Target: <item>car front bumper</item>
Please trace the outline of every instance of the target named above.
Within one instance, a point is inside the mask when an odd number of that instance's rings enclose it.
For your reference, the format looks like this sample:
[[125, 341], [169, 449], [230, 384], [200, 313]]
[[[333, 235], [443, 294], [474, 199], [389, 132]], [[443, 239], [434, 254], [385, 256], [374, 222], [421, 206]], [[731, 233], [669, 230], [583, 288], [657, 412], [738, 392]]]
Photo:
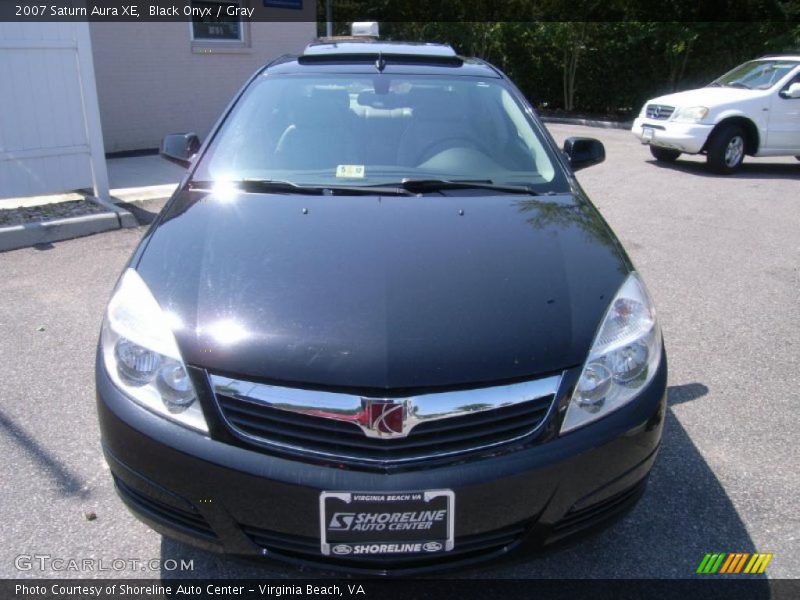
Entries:
[[[644, 118], [635, 118], [631, 131], [643, 143], [666, 148], [678, 150], [682, 152], [694, 154], [701, 152], [713, 127], [709, 125], [671, 122]], [[646, 139], [644, 131], [648, 127], [652, 132], [652, 138]]]
[[[138, 518], [165, 535], [212, 550], [248, 557], [266, 557], [329, 569], [374, 574], [399, 574], [458, 566], [508, 553], [512, 549], [535, 551], [609, 522], [635, 503], [641, 494], [660, 443], [666, 404], [667, 365], [664, 354], [655, 378], [635, 401], [597, 422], [566, 435], [513, 452], [447, 466], [396, 473], [369, 472], [291, 460], [225, 443], [175, 424], [137, 405], [113, 385], [99, 360], [96, 366], [97, 396], [103, 448], [121, 498]], [[319, 503], [320, 491], [418, 491], [445, 488], [455, 491], [455, 549], [436, 555], [398, 557], [327, 557], [320, 553]]]

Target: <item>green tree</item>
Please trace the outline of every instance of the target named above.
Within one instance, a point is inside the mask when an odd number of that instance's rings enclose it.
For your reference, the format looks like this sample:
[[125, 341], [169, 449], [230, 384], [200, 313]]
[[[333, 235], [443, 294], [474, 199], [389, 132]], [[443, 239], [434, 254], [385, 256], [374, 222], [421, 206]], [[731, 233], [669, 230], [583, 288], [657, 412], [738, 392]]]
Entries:
[[[641, 0], [509, 0], [499, 3], [493, 0], [429, 0], [422, 4], [415, 0], [334, 0], [335, 34], [348, 34], [351, 20], [378, 20], [382, 39], [443, 42], [451, 44], [460, 54], [485, 58], [506, 72], [538, 108], [630, 116], [649, 98], [668, 92], [704, 85], [741, 62], [768, 53], [793, 50], [800, 53], [800, 0], [750, 0], [728, 3], [727, 22], [702, 20], [720, 16], [711, 6], [691, 0], [664, 0], [659, 6], [659, 17], [672, 21], [651, 22], [646, 20], [652, 13], [652, 3]], [[324, 31], [324, 0], [319, 0], [320, 32]], [[564, 23], [564, 15], [575, 20]]]

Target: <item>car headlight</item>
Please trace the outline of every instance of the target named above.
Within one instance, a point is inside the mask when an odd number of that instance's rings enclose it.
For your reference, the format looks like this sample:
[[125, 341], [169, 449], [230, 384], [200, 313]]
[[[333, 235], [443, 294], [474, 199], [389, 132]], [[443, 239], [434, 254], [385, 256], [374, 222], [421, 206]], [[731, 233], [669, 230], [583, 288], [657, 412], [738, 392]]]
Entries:
[[694, 106], [680, 109], [676, 112], [672, 121], [688, 123], [697, 123], [703, 120], [707, 116], [709, 109], [703, 106]]
[[173, 327], [177, 324], [160, 307], [147, 286], [135, 270], [129, 269], [124, 273], [108, 307], [101, 334], [101, 349], [106, 370], [115, 385], [135, 401], [154, 412], [181, 424], [204, 432], [208, 431], [207, 424], [173, 334]]
[[630, 274], [612, 301], [601, 323], [567, 409], [561, 429], [562, 433], [574, 430], [603, 417], [629, 403], [651, 381], [660, 363], [662, 347], [661, 334], [656, 318], [655, 310], [644, 285], [636, 272]]

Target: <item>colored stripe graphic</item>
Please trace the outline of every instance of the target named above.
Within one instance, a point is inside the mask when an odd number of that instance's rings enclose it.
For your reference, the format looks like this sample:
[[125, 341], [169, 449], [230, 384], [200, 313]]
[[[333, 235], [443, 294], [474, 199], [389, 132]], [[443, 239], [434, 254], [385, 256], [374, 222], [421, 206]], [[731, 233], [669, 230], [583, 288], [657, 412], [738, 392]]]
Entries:
[[716, 561], [712, 566], [709, 572], [713, 574], [717, 572], [718, 571], [726, 556], [726, 554], [724, 553], [720, 553]]
[[759, 574], [763, 573], [774, 555], [770, 553], [768, 554], [756, 553], [752, 554], [746, 553], [706, 553], [696, 571], [699, 574], [738, 574], [743, 572], [745, 574]]
[[735, 573], [740, 573], [750, 555], [749, 553], [744, 553], [741, 558], [738, 562], [734, 571], [731, 571]]
[[738, 559], [739, 555], [733, 553], [727, 554], [727, 558], [724, 563], [720, 570], [720, 573], [729, 573], [732, 566]]
[[737, 553], [733, 554], [729, 554], [728, 557], [719, 573], [731, 574], [740, 572], [745, 562], [750, 555], [747, 553]]
[[717, 572], [726, 556], [726, 553], [707, 553], [697, 570], [697, 573], [708, 574], [712, 574]]
[[704, 557], [697, 569], [696, 573], [700, 574], [701, 573], [706, 573], [706, 568], [711, 556], [713, 556], [709, 553], [707, 553]]
[[745, 570], [745, 573], [760, 574], [764, 572], [773, 555], [774, 554], [755, 554], [754, 558]]

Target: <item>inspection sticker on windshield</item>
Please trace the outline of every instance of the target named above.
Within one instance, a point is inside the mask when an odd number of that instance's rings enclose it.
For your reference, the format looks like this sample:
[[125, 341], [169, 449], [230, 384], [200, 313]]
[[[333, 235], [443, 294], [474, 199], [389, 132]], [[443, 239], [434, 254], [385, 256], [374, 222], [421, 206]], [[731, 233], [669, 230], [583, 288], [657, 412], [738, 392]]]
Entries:
[[365, 174], [365, 165], [337, 165], [336, 176], [338, 178], [364, 178]]
[[322, 492], [320, 496], [320, 515], [321, 551], [323, 555], [350, 556], [416, 554], [429, 554], [451, 551], [454, 546], [454, 514], [455, 496], [453, 490], [431, 490], [415, 492]]

